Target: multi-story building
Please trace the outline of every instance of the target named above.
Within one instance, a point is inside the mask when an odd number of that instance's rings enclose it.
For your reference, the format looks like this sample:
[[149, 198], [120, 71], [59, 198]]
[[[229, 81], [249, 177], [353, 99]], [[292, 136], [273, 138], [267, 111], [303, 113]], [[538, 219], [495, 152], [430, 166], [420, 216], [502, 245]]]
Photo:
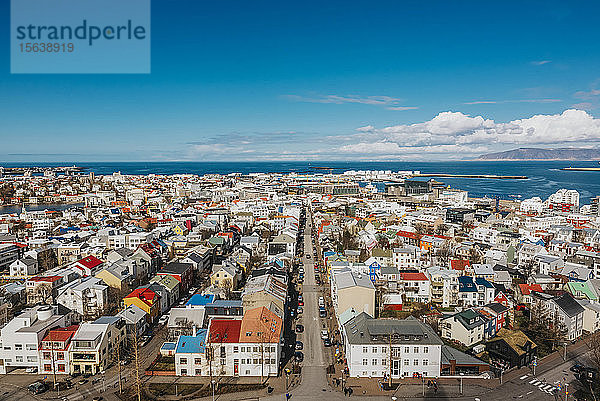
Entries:
[[435, 304], [445, 308], [458, 305], [459, 296], [458, 271], [435, 266], [427, 269], [426, 273], [430, 279], [431, 301]]
[[70, 361], [69, 359], [71, 342], [72, 338], [78, 330], [79, 326], [74, 325], [66, 327], [54, 329], [50, 330], [46, 336], [41, 341], [39, 353], [39, 373], [46, 375], [53, 374], [70, 374]]
[[49, 330], [56, 328], [71, 326], [71, 311], [59, 305], [41, 305], [26, 310], [16, 316], [0, 330], [0, 374], [5, 374], [16, 368], [39, 368], [39, 344]]
[[125, 321], [119, 317], [103, 317], [93, 322], [85, 322], [80, 325], [79, 329], [72, 338], [69, 358], [71, 363], [70, 367], [72, 373], [90, 374], [94, 375], [106, 369], [109, 364], [116, 360], [116, 347], [122, 345], [126, 337], [126, 332]]
[[391, 374], [391, 378], [398, 378], [418, 376], [427, 377], [439, 377], [441, 370], [441, 350], [443, 343], [430, 326], [423, 323], [412, 317], [402, 320], [374, 319], [365, 313], [361, 313], [346, 322], [343, 326], [343, 336], [350, 377], [383, 377]]

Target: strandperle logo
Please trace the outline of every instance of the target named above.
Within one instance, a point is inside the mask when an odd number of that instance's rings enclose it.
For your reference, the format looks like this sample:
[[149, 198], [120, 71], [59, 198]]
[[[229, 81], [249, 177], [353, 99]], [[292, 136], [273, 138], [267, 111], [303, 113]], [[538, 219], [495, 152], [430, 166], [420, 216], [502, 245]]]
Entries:
[[150, 0], [11, 0], [11, 73], [150, 73]]
[[126, 24], [122, 25], [107, 25], [102, 27], [89, 24], [85, 18], [80, 25], [75, 27], [69, 26], [43, 26], [30, 24], [26, 26], [18, 26], [16, 29], [17, 40], [22, 40], [26, 39], [31, 41], [38, 40], [44, 41], [73, 40], [73, 39], [86, 40], [91, 47], [95, 41], [100, 39], [111, 40], [119, 40], [123, 39], [130, 40], [134, 39], [138, 40], [142, 40], [146, 39], [146, 28], [141, 25], [134, 25], [131, 20], [127, 20]]

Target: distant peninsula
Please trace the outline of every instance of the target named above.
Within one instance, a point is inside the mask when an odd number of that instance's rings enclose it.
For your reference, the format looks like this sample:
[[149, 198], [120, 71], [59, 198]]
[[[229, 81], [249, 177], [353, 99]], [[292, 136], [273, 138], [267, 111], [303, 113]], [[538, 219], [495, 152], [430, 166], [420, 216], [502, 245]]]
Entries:
[[566, 148], [551, 149], [535, 148], [520, 148], [501, 152], [485, 154], [480, 156], [475, 160], [484, 161], [539, 160], [558, 160], [579, 161], [600, 160], [600, 149]]

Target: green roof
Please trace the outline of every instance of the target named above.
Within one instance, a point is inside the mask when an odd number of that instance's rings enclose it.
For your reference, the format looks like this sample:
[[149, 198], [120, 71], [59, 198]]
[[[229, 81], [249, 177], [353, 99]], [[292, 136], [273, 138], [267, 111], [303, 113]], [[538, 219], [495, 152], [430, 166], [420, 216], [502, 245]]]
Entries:
[[567, 283], [569, 291], [574, 297], [579, 298], [586, 298], [590, 300], [597, 300], [597, 297], [593, 291], [588, 285], [588, 282], [577, 282], [571, 281]]

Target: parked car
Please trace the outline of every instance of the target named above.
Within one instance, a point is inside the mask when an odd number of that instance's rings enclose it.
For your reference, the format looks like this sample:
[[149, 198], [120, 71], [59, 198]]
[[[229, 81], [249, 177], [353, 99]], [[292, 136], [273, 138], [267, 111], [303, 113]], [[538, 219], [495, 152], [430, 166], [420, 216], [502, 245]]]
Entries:
[[327, 330], [322, 330], [321, 333], [321, 339], [329, 338], [329, 335]]
[[31, 383], [28, 387], [28, 391], [32, 393], [33, 394], [40, 394], [44, 392], [48, 389], [47, 385], [43, 382], [41, 381], [37, 381], [33, 383]]
[[298, 350], [302, 350], [303, 348], [303, 343], [300, 341], [296, 341], [295, 345], [295, 349]]
[[169, 319], [169, 316], [167, 315], [162, 315], [158, 321], [158, 325], [163, 325], [167, 323]]
[[298, 351], [296, 352], [295, 352], [294, 356], [297, 362], [302, 362], [304, 358], [304, 356], [302, 352]]
[[325, 338], [323, 341], [325, 347], [329, 347], [333, 344], [331, 344], [331, 340], [329, 338]]
[[299, 294], [298, 297], [298, 302], [302, 302], [303, 301], [303, 297], [302, 294]]
[[298, 304], [300, 306], [304, 306], [304, 302], [303, 301], [299, 301]]
[[581, 364], [578, 363], [574, 365], [570, 368], [571, 373], [572, 372], [578, 373], [584, 369], [586, 367]]
[[297, 324], [295, 330], [298, 333], [302, 333], [304, 330], [304, 326], [301, 324]]
[[299, 315], [303, 313], [303, 309], [300, 305], [297, 309], [297, 314]]
[[25, 370], [26, 373], [37, 373], [37, 369], [39, 368], [36, 367], [30, 367]]

